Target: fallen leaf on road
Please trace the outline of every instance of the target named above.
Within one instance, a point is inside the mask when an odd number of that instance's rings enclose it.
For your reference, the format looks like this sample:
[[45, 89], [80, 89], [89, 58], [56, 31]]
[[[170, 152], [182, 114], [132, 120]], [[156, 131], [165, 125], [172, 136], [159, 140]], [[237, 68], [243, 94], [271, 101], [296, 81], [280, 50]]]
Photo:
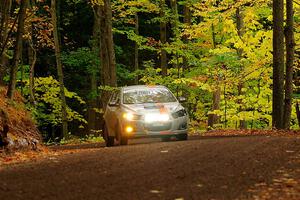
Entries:
[[157, 194], [162, 193], [162, 191], [156, 190], [150, 190], [150, 193]]
[[294, 153], [294, 151], [286, 150], [287, 153]]

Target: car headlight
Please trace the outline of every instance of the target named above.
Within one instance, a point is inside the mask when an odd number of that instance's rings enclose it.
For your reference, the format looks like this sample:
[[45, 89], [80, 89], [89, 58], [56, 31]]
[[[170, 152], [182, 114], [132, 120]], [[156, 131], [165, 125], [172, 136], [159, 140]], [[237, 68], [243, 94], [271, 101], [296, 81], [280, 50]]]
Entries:
[[172, 117], [176, 119], [177, 118], [182, 117], [187, 115], [187, 113], [185, 109], [182, 109], [177, 111], [173, 113], [172, 112]]
[[124, 112], [126, 113], [123, 113], [123, 118], [129, 121], [136, 120], [138, 120], [142, 117], [139, 115], [128, 112]]
[[165, 122], [170, 120], [170, 118], [168, 114], [164, 114], [152, 113], [148, 113], [150, 114], [146, 114], [145, 117], [145, 121], [146, 123], [157, 122], [157, 121], [160, 122]]

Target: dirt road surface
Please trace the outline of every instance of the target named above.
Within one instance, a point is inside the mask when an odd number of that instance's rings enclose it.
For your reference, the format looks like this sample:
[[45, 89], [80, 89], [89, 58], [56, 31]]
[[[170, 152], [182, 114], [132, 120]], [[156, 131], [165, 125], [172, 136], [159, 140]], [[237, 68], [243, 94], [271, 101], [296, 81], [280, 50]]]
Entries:
[[[44, 199], [60, 199], [65, 200], [72, 199], [135, 200], [154, 199], [187, 200], [192, 199], [196, 200], [207, 199], [215, 200], [248, 199], [256, 199], [258, 194], [263, 196], [264, 190], [271, 190], [267, 188], [277, 180], [279, 195], [286, 189], [282, 185], [282, 180], [290, 180], [290, 188], [297, 184], [300, 172], [300, 138], [281, 137], [251, 136], [249, 137], [192, 137], [187, 141], [180, 141], [162, 142], [158, 139], [144, 139], [132, 140], [128, 146], [119, 146], [111, 148], [105, 148], [103, 144], [86, 146], [83, 145], [57, 148], [57, 151], [64, 151], [69, 148], [82, 149], [74, 153], [51, 157], [34, 162], [29, 162], [5, 167], [0, 170], [0, 199], [4, 200], [17, 199], [39, 200]], [[292, 197], [300, 199], [299, 193], [293, 189]], [[285, 199], [284, 195], [273, 198], [275, 199]]]

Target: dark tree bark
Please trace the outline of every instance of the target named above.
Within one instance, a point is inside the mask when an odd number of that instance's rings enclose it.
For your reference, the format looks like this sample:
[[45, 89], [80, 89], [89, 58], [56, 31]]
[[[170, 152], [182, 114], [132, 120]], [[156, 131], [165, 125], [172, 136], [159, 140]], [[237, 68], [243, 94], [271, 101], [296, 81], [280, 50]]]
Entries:
[[[220, 102], [221, 94], [221, 90], [219, 85], [218, 84], [216, 89], [213, 93], [213, 98], [212, 111], [219, 110], [220, 108]], [[213, 129], [215, 124], [218, 124], [219, 122], [219, 116], [215, 114], [209, 114], [208, 117], [208, 129]]]
[[188, 3], [187, 2], [184, 6], [184, 18], [183, 20], [186, 25], [191, 25], [192, 19], [192, 14], [190, 8], [190, 4]]
[[11, 12], [12, 0], [2, 0], [0, 3], [0, 47], [1, 51], [0, 58], [0, 84], [4, 86], [3, 79], [6, 74], [7, 67], [8, 63], [8, 57], [6, 53], [5, 54], [8, 36], [8, 29], [10, 13]]
[[2, 122], [2, 127], [3, 127], [1, 131], [0, 129], [0, 147], [6, 147], [8, 144], [8, 140], [7, 136], [9, 129], [9, 119], [7, 113], [2, 109], [0, 109], [0, 118]]
[[177, 38], [179, 34], [179, 28], [178, 30], [179, 18], [178, 11], [177, 0], [170, 0], [170, 3], [172, 12], [171, 25], [174, 39], [175, 38]]
[[[114, 46], [112, 28], [112, 18], [111, 1], [109, 0], [104, 0], [104, 4], [100, 6], [101, 8], [101, 32], [100, 47], [101, 45], [100, 51], [101, 57], [101, 85], [104, 86], [108, 86], [115, 87], [117, 86], [116, 75], [116, 64]], [[108, 91], [103, 90], [101, 96], [102, 105], [104, 110], [105, 110], [107, 104], [110, 96], [110, 92]]]
[[22, 54], [23, 39], [24, 29], [25, 19], [26, 13], [26, 9], [28, 0], [23, 0], [22, 2], [21, 0], [20, 10], [18, 18], [18, 28], [16, 36], [16, 43], [14, 51], [14, 57], [13, 55], [12, 65], [10, 71], [10, 79], [8, 87], [7, 95], [9, 99], [13, 99], [14, 94], [16, 86], [16, 77], [18, 69], [19, 62]]
[[161, 19], [160, 24], [160, 41], [162, 45], [161, 50], [161, 56], [160, 65], [162, 72], [162, 76], [167, 76], [167, 53], [165, 49], [164, 48], [165, 43], [166, 45], [167, 39], [167, 29], [165, 15], [165, 0], [160, 0], [160, 15]]
[[[178, 39], [179, 39], [180, 35], [179, 24], [179, 20], [178, 9], [177, 0], [170, 0], [170, 3], [172, 15], [170, 23], [171, 23], [172, 38], [174, 41]], [[179, 57], [178, 58], [178, 53], [173, 53], [173, 57], [176, 58], [176, 64], [175, 61], [172, 65], [172, 67], [177, 69], [178, 71], [178, 76], [176, 77], [180, 78], [180, 70], [181, 66], [180, 66], [178, 61]], [[178, 87], [177, 89], [177, 94], [178, 92]]]
[[[237, 28], [239, 37], [242, 38], [242, 37], [244, 33], [244, 23], [242, 13], [240, 8], [238, 8], [237, 7], [236, 12]], [[238, 84], [238, 95], [240, 96], [244, 94], [244, 92], [242, 92], [242, 90], [244, 87], [244, 85], [243, 80], [240, 80]], [[247, 128], [247, 124], [245, 120], [240, 120], [239, 128], [241, 129], [245, 129]], [[240, 60], [242, 57], [243, 51], [244, 50], [240, 48], [236, 50], [239, 58]], [[239, 105], [240, 103], [239, 112], [242, 112], [243, 110], [241, 105], [242, 101], [240, 100], [238, 101]]]
[[31, 105], [34, 105], [35, 103], [34, 86], [34, 80], [35, 66], [37, 59], [37, 54], [35, 49], [32, 43], [32, 41], [28, 41], [29, 43], [28, 53], [29, 61], [30, 70], [29, 75], [29, 89], [30, 101]]
[[[220, 108], [220, 99], [221, 95], [220, 80], [220, 76], [218, 72], [217, 73], [215, 76], [217, 80], [217, 83], [216, 88], [213, 92], [213, 97], [212, 102], [213, 100], [212, 107], [212, 111], [219, 110]], [[208, 117], [208, 129], [213, 129], [215, 124], [219, 123], [219, 116], [215, 114], [209, 114]], [[215, 31], [213, 23], [212, 26], [212, 36], [213, 48], [216, 48], [216, 44]]]
[[272, 116], [273, 128], [280, 129], [284, 129], [283, 122], [284, 100], [284, 29], [283, 25], [284, 15], [283, 9], [284, 5], [283, 4], [283, 0], [273, 0], [273, 57], [273, 96], [272, 109], [273, 111]]
[[[184, 6], [184, 16], [183, 20], [185, 25], [190, 26], [192, 22], [190, 6], [187, 2]], [[187, 70], [189, 67], [188, 63], [188, 59], [185, 57], [183, 57], [183, 70]], [[188, 37], [189, 36], [185, 35], [183, 37], [184, 44], [185, 43], [187, 44], [189, 42]]]
[[[28, 32], [32, 33], [31, 34], [31, 36], [27, 39], [28, 55], [28, 59], [30, 68], [29, 77], [29, 96], [30, 104], [33, 105], [35, 104], [34, 85], [34, 79], [35, 67], [37, 59], [37, 54], [36, 50], [34, 46], [33, 39], [33, 24], [30, 24]], [[32, 9], [35, 4], [31, 1], [29, 1], [28, 4], [28, 8]]]
[[300, 127], [300, 112], [299, 103], [297, 102], [295, 106], [296, 108], [296, 112], [298, 123], [299, 129]]
[[[95, 109], [97, 108], [97, 101], [96, 97], [93, 96], [91, 100], [90, 98], [88, 101], [88, 121], [87, 119], [88, 125], [88, 129], [90, 134], [94, 134], [96, 130], [97, 130], [96, 125], [97, 114]], [[88, 77], [90, 77], [90, 88], [92, 92], [98, 91], [97, 90], [97, 79], [95, 74], [92, 74]]]
[[[136, 72], [139, 68], [139, 46], [137, 42], [135, 42], [135, 48], [134, 63], [134, 68]], [[139, 17], [138, 13], [135, 13], [135, 34], [138, 35], [139, 35]], [[139, 78], [137, 75], [135, 78], [135, 84], [137, 85], [139, 82]]]
[[294, 18], [293, 4], [293, 0], [286, 0], [286, 11], [287, 15], [286, 24], [286, 30], [285, 34], [286, 44], [286, 68], [285, 87], [284, 116], [283, 118], [284, 122], [284, 128], [289, 130], [290, 126], [291, 117], [292, 105], [293, 83], [293, 69], [294, 59], [295, 43], [293, 27], [294, 25]]
[[67, 107], [64, 88], [64, 82], [63, 69], [61, 59], [61, 53], [59, 39], [58, 34], [57, 17], [56, 0], [51, 0], [51, 15], [53, 27], [54, 44], [55, 48], [55, 53], [57, 68], [57, 73], [59, 81], [60, 89], [61, 108], [62, 116], [62, 133], [61, 137], [68, 138], [68, 131], [67, 112]]
[[[98, 100], [97, 97], [92, 97], [92, 99], [89, 99], [88, 102], [87, 118], [88, 126], [88, 132], [91, 134], [95, 134], [95, 130], [96, 131], [100, 129], [97, 127], [97, 117], [98, 115], [95, 109], [100, 109], [100, 103], [96, 100]], [[101, 31], [100, 21], [101, 13], [100, 6], [96, 4], [91, 8], [93, 8], [94, 16], [93, 37], [93, 41], [92, 48], [93, 52], [98, 52], [100, 48], [100, 29]], [[90, 88], [90, 92], [97, 92], [98, 83], [97, 76], [95, 72], [93, 72], [89, 74]], [[100, 65], [97, 69], [97, 70], [100, 69]]]

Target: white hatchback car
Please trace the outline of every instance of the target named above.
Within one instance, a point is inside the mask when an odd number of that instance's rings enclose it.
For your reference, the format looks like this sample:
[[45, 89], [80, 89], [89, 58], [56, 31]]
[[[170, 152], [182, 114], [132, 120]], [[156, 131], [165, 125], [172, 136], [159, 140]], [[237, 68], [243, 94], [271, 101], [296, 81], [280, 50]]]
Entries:
[[169, 89], [164, 86], [154, 86], [139, 85], [133, 86], [123, 87], [116, 91], [112, 94], [104, 114], [104, 119], [103, 136], [106, 142], [106, 146], [113, 146], [116, 142], [122, 145], [128, 144], [128, 139], [139, 137], [160, 137], [165, 141], [174, 136], [180, 140], [187, 140], [188, 134], [188, 122], [189, 118], [186, 109], [179, 103], [185, 101], [185, 98], [180, 97], [179, 102]]

